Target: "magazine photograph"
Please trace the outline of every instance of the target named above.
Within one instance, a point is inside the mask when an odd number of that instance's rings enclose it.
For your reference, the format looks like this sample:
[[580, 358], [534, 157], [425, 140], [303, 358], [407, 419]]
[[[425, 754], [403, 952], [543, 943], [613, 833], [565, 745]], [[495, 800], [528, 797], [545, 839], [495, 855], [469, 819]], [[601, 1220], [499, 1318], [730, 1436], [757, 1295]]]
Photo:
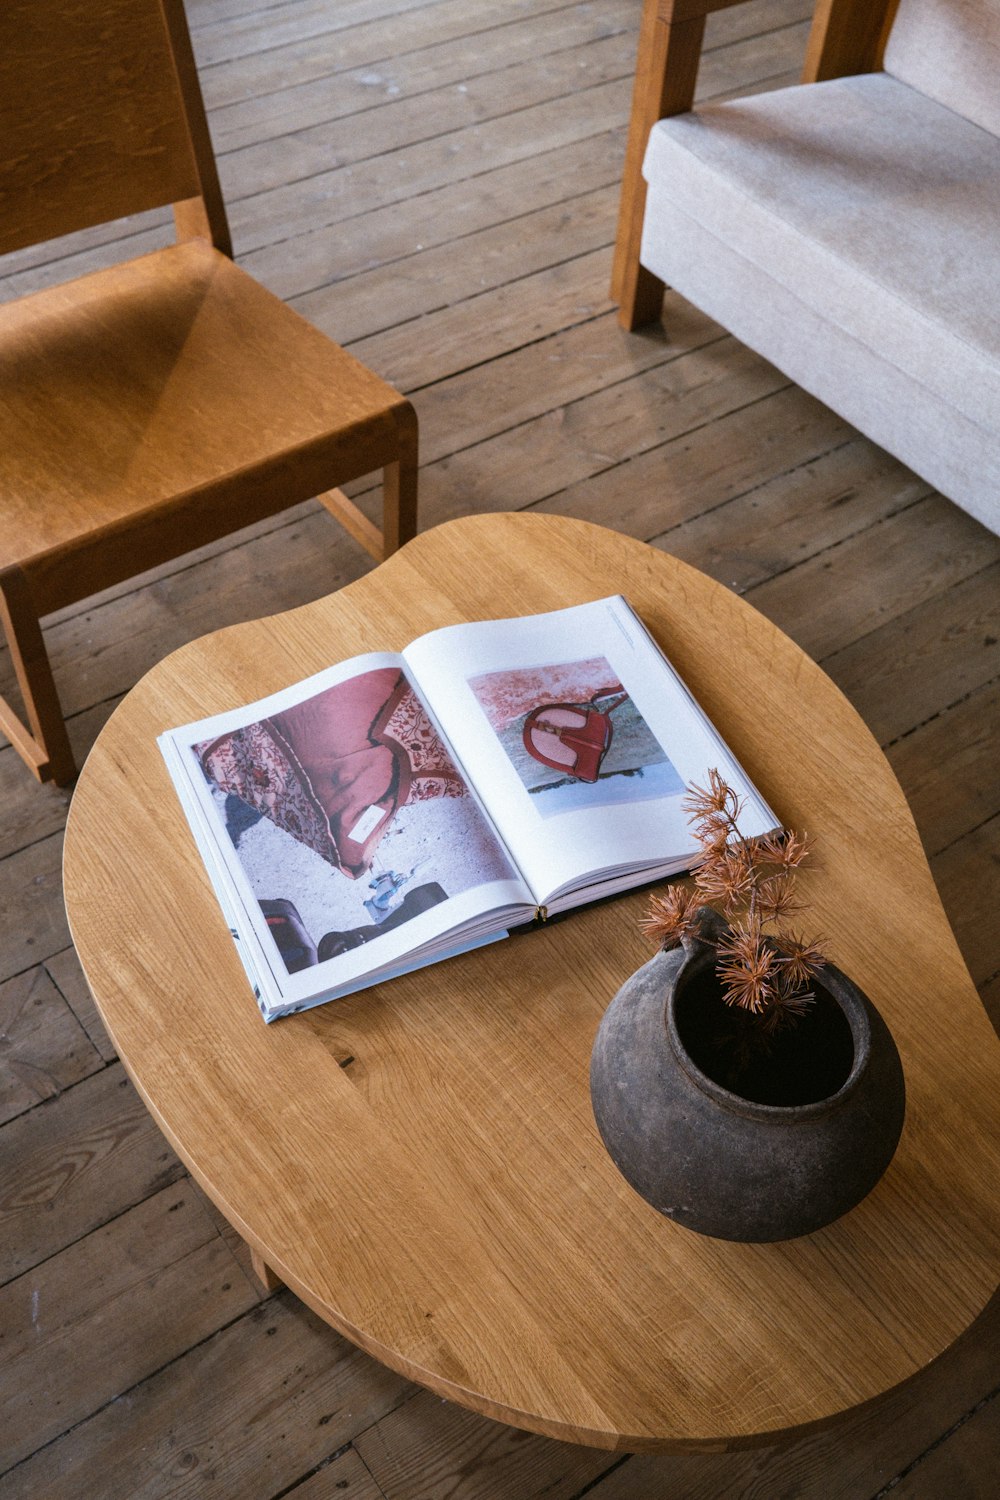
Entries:
[[213, 800], [289, 974], [338, 956], [397, 927], [462, 891], [511, 876], [510, 866], [443, 743], [402, 671], [387, 667], [353, 677], [281, 712], [193, 746], [214, 794]]
[[547, 664], [535, 668], [491, 673], [471, 680], [469, 684], [527, 791], [538, 798], [538, 810], [545, 816], [574, 808], [668, 796], [683, 791], [682, 781], [604, 657], [585, 661]]
[[682, 804], [686, 785], [717, 765], [744, 797], [744, 833], [767, 833], [778, 823], [628, 603], [618, 596], [542, 615], [448, 626], [418, 638], [400, 654], [376, 653], [334, 665], [257, 703], [170, 731], [158, 741], [264, 1019], [269, 1020], [352, 993], [597, 900], [688, 869], [698, 853]]

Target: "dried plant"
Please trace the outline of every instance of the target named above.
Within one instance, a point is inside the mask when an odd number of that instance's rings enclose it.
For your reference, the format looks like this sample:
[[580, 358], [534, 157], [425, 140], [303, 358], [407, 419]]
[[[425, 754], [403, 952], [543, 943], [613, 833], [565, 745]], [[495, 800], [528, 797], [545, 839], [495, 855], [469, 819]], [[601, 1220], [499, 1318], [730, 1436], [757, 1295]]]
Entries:
[[773, 1033], [802, 1014], [814, 1000], [809, 985], [825, 961], [818, 943], [800, 936], [786, 924], [801, 910], [795, 873], [810, 854], [809, 836], [792, 833], [749, 838], [738, 829], [743, 802], [713, 767], [707, 788], [691, 786], [683, 803], [704, 855], [694, 873], [694, 887], [673, 886], [651, 898], [642, 929], [669, 950], [688, 935], [705, 938], [697, 914], [705, 903], [716, 904], [729, 921], [729, 931], [717, 941], [717, 971], [726, 1003], [756, 1018], [764, 1033]]

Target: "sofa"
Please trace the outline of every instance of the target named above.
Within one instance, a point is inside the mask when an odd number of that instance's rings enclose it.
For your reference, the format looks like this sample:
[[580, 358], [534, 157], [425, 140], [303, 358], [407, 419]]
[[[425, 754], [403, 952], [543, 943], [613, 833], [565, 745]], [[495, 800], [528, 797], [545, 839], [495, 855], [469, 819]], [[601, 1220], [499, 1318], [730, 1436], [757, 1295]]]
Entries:
[[[632, 128], [644, 136], [640, 213], [626, 182], [614, 286], [629, 327], [656, 310], [655, 289], [666, 282], [987, 526], [1000, 534], [1000, 0], [906, 0], [882, 5], [881, 24], [873, 31], [881, 0], [852, 9], [869, 30], [860, 47], [850, 45], [850, 11], [824, 0], [816, 8], [805, 84], [697, 108], [681, 107], [694, 93], [690, 33], [719, 0], [647, 0]], [[635, 112], [660, 113], [675, 110], [649, 127]], [[672, 63], [689, 71], [681, 86], [669, 75]]]

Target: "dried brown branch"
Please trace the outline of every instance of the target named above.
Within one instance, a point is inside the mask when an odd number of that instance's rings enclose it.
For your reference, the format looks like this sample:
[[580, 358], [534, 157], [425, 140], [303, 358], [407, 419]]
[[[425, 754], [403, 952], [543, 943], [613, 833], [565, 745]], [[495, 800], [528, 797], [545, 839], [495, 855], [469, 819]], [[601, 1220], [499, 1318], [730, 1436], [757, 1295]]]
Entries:
[[772, 1032], [794, 1021], [814, 1000], [808, 987], [825, 962], [818, 943], [797, 935], [781, 925], [802, 909], [795, 874], [812, 852], [809, 835], [790, 832], [755, 838], [744, 836], [738, 825], [743, 803], [715, 767], [709, 770], [707, 786], [691, 785], [683, 802], [703, 854], [694, 876], [694, 887], [670, 886], [664, 895], [652, 897], [642, 929], [668, 949], [697, 931], [697, 905], [704, 899], [718, 904], [731, 922], [730, 932], [717, 943], [717, 972], [726, 1002], [759, 1018], [763, 1030]]

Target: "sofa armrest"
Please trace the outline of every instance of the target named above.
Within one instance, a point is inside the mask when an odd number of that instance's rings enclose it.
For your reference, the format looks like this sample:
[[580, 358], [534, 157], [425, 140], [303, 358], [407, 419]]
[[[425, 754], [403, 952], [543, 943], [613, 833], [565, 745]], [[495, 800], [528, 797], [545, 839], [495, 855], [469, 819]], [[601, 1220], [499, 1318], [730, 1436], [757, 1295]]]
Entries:
[[[646, 195], [642, 164], [650, 131], [657, 121], [692, 109], [707, 15], [747, 0], [644, 0], [610, 295], [619, 305], [619, 322], [630, 331], [659, 317], [664, 285], [639, 263]], [[803, 83], [880, 69], [883, 50], [899, 0], [816, 0], [803, 77]]]
[[881, 70], [884, 47], [900, 0], [816, 0], [803, 74], [803, 83]]
[[611, 296], [619, 305], [619, 321], [630, 330], [655, 319], [660, 313], [663, 284], [639, 264], [639, 254], [647, 188], [642, 175], [642, 163], [650, 131], [658, 120], [687, 111], [692, 107], [707, 15], [747, 0], [644, 0], [622, 187], [612, 281]]

